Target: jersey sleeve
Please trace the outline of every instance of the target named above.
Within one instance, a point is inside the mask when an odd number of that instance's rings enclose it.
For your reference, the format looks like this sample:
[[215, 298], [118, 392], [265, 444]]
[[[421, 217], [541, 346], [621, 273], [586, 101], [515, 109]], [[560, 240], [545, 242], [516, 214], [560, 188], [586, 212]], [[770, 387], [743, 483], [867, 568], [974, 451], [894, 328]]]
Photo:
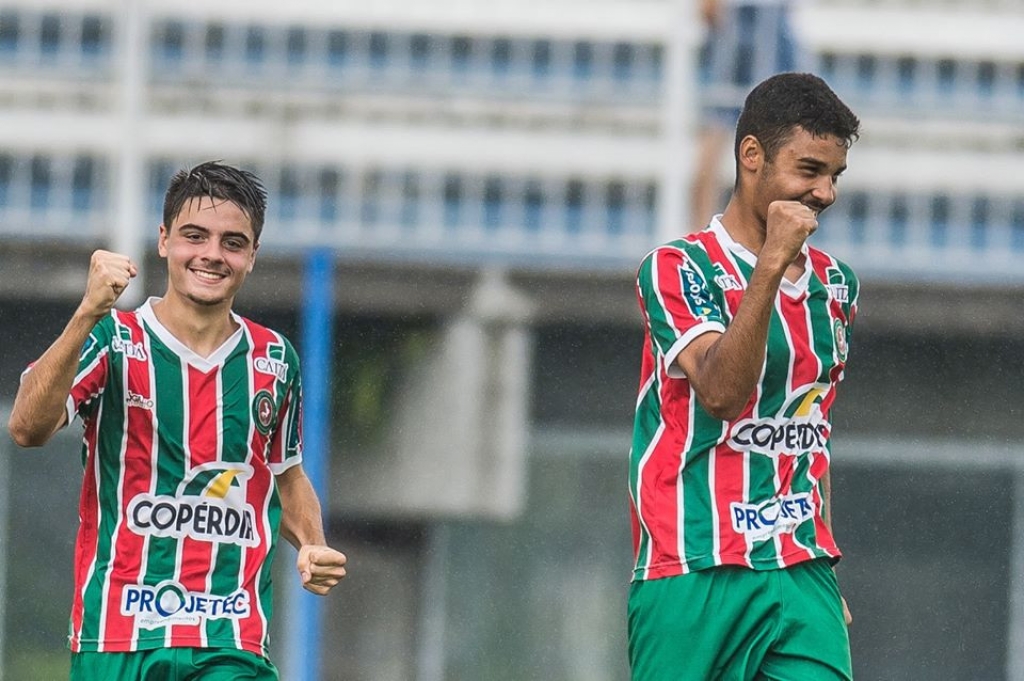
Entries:
[[846, 318], [846, 339], [848, 345], [851, 341], [854, 323], [857, 316], [858, 310], [860, 290], [860, 282], [855, 273], [849, 265], [836, 259], [836, 264], [842, 275], [842, 280], [848, 288], [848, 293], [847, 300], [843, 302], [843, 312]]
[[848, 313], [848, 338], [852, 333], [852, 328], [858, 312], [860, 287], [859, 279], [850, 271], [850, 280], [851, 292]]
[[[113, 327], [113, 318], [107, 315], [94, 327], [80, 352], [77, 371], [65, 403], [66, 419], [65, 426], [69, 425], [77, 415], [85, 415], [90, 412], [105, 389], [109, 364], [109, 353]], [[22, 379], [33, 369], [35, 361], [22, 372]]]
[[68, 423], [72, 420], [73, 415], [78, 414], [83, 416], [91, 412], [106, 387], [109, 368], [109, 355], [115, 328], [114, 318], [108, 315], [96, 325], [83, 347], [80, 355], [78, 372], [72, 385], [68, 402]]
[[654, 348], [662, 357], [669, 377], [684, 377], [675, 361], [681, 351], [697, 337], [707, 332], [725, 332], [724, 317], [701, 270], [682, 249], [666, 246], [653, 250], [641, 263], [637, 278], [637, 293]]
[[302, 461], [302, 397], [301, 374], [298, 355], [291, 344], [286, 341], [287, 363], [289, 367], [287, 386], [281, 401], [269, 451], [267, 465], [275, 475], [279, 474]]

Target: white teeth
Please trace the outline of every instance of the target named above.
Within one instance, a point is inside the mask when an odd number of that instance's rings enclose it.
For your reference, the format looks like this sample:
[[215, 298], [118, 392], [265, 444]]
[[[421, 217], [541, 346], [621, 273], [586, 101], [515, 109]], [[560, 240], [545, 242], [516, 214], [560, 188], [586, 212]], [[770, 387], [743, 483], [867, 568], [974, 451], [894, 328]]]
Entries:
[[221, 275], [202, 271], [193, 270], [193, 273], [200, 278], [205, 279], [209, 281], [214, 281], [219, 280], [223, 277]]

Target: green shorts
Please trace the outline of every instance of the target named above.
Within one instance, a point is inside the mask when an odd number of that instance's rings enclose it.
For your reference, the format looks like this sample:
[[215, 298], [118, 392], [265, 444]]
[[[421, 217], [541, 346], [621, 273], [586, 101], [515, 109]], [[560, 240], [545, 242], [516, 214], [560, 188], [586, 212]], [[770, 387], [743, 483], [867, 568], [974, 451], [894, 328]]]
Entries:
[[72, 653], [70, 681], [108, 681], [116, 679], [138, 681], [184, 681], [188, 679], [201, 679], [205, 681], [278, 681], [279, 677], [275, 666], [267, 659], [249, 652], [234, 649], [162, 648], [132, 652], [92, 652]]
[[741, 567], [719, 567], [668, 578], [635, 582], [631, 585], [628, 608], [629, 655], [633, 681], [851, 681], [852, 669], [849, 640], [836, 578], [828, 560], [818, 559], [784, 569], [757, 571]]

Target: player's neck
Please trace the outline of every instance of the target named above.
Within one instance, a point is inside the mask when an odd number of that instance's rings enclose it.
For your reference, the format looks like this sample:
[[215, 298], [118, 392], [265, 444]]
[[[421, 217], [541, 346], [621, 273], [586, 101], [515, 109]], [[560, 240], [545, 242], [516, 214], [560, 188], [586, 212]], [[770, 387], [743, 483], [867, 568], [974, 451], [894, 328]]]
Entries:
[[231, 314], [230, 301], [216, 305], [203, 305], [187, 300], [182, 299], [169, 291], [163, 298], [155, 301], [152, 305], [153, 312], [159, 321], [177, 340], [202, 357], [210, 357], [236, 331], [237, 324]]
[[720, 220], [723, 227], [732, 239], [755, 255], [759, 254], [764, 244], [766, 235], [766, 226], [751, 208], [740, 201], [734, 195], [730, 200]]
[[[721, 218], [722, 225], [733, 240], [741, 245], [756, 256], [760, 254], [766, 238], [766, 225], [763, 221], [749, 205], [737, 200], [734, 196], [730, 201]], [[802, 276], [806, 267], [806, 257], [802, 251], [787, 268], [784, 275], [787, 280], [795, 282]]]

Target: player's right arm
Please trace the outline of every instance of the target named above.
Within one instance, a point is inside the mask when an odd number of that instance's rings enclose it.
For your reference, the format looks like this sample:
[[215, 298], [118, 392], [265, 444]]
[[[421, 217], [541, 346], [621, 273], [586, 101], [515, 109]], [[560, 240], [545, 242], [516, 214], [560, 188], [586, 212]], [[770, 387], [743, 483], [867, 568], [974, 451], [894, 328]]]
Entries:
[[8, 426], [11, 436], [18, 445], [26, 447], [44, 445], [67, 421], [66, 403], [78, 368], [80, 352], [96, 324], [109, 313], [117, 299], [137, 272], [136, 266], [124, 255], [98, 250], [92, 256], [83, 299], [60, 335], [23, 377], [11, 413]]
[[817, 218], [813, 210], [796, 201], [774, 201], [769, 206], [765, 240], [735, 316], [724, 332], [709, 332], [697, 337], [676, 356], [677, 365], [688, 378], [700, 404], [710, 415], [723, 420], [733, 420], [741, 414], [754, 391], [765, 360], [767, 339], [772, 308], [783, 277], [788, 267], [799, 257], [805, 241], [817, 229]]

